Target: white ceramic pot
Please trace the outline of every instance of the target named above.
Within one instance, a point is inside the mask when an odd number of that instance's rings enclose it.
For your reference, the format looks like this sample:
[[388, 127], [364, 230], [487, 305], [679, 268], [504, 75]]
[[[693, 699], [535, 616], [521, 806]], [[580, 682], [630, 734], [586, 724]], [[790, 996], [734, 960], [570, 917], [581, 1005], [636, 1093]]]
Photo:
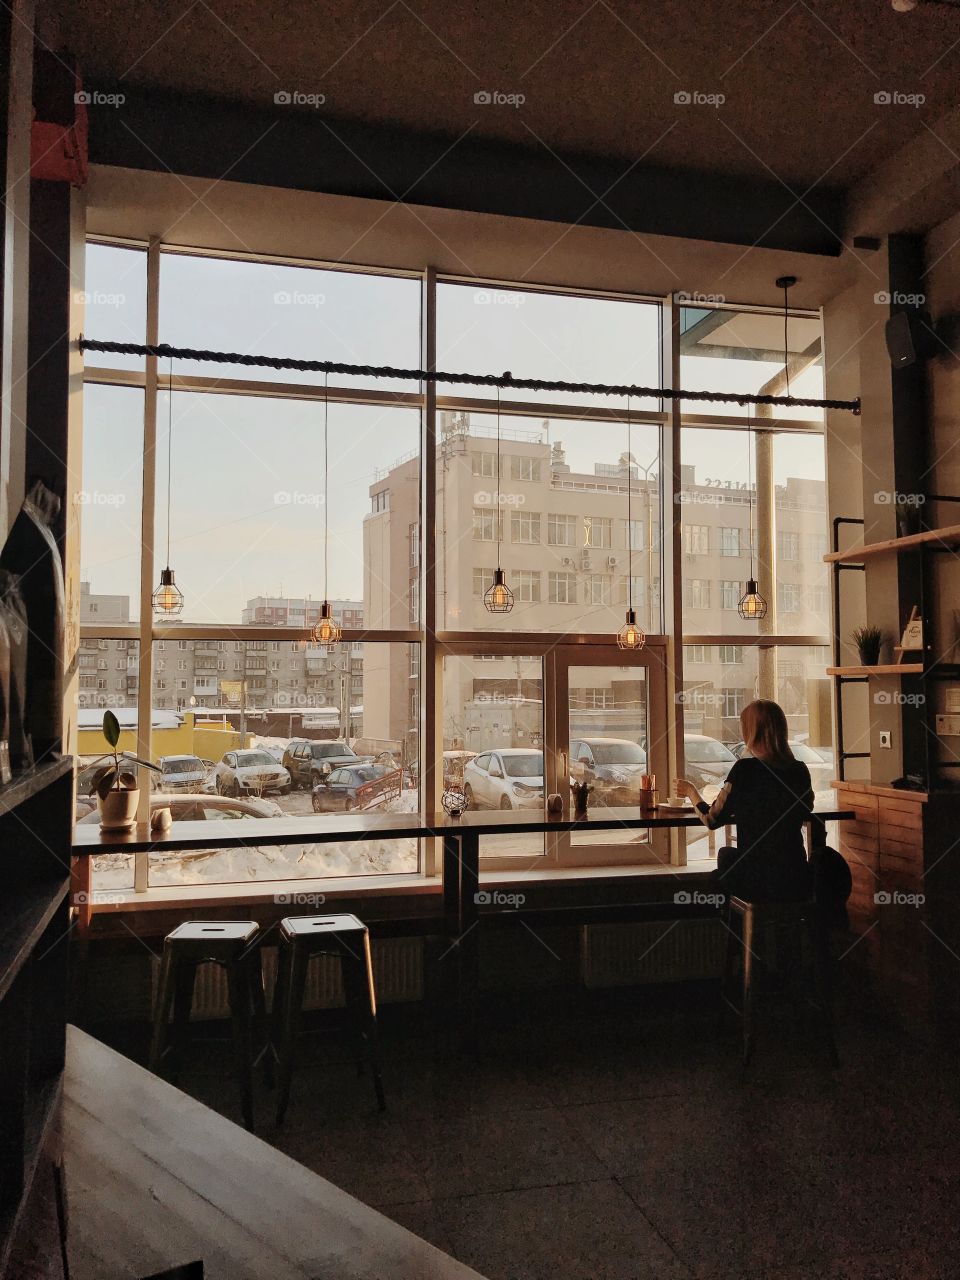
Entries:
[[99, 796], [97, 800], [101, 829], [105, 831], [124, 831], [132, 829], [136, 822], [136, 817], [139, 800], [139, 789], [111, 789], [105, 798]]

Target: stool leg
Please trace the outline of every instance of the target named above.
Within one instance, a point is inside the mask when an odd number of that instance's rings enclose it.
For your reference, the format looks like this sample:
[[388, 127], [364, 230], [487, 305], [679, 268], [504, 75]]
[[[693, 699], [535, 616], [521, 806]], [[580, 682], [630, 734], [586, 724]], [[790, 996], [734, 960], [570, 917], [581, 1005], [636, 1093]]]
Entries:
[[163, 951], [160, 967], [154, 1016], [149, 1062], [149, 1069], [157, 1074], [165, 1048], [168, 1031], [168, 1024], [174, 996], [173, 967], [172, 953], [169, 947], [165, 945]]
[[276, 1122], [279, 1127], [283, 1123], [290, 1098], [295, 1052], [306, 980], [308, 957], [299, 947], [281, 947], [290, 953], [283, 970], [285, 980], [281, 996], [281, 1019], [278, 1060], [278, 1092]]
[[257, 1061], [262, 1057], [264, 1064], [264, 1080], [270, 1088], [273, 1084], [273, 1069], [269, 1019], [267, 1014], [264, 983], [262, 951], [257, 947], [250, 957], [250, 980], [252, 1011], [258, 1048]]
[[176, 1081], [183, 1056], [183, 1049], [189, 1038], [189, 1023], [192, 1006], [195, 981], [198, 965], [194, 960], [174, 959], [173, 1043], [173, 1066], [170, 1075], [171, 1080]]
[[68, 1247], [68, 1217], [67, 1194], [63, 1162], [59, 1160], [53, 1166], [54, 1191], [56, 1208], [63, 1280], [69, 1280], [70, 1274]]
[[719, 1015], [718, 1020], [719, 1029], [722, 1030], [725, 1022], [725, 1016], [733, 973], [736, 954], [739, 940], [734, 927], [734, 914], [728, 906], [724, 911], [722, 917], [727, 933], [724, 967], [721, 979]]
[[252, 1074], [252, 1028], [251, 1005], [252, 999], [251, 958], [248, 954], [227, 965], [230, 1010], [233, 1029], [237, 1073], [240, 1086], [244, 1124], [249, 1131], [254, 1132]]
[[346, 999], [356, 1026], [372, 1072], [376, 1098], [379, 1110], [385, 1111], [386, 1105], [381, 1073], [375, 992], [369, 937], [365, 932], [362, 950], [355, 954], [341, 947], [341, 965]]
[[743, 991], [742, 1008], [743, 1030], [743, 1064], [748, 1065], [752, 1054], [754, 1037], [754, 967], [755, 923], [752, 905], [748, 905], [743, 916], [743, 941], [742, 945], [743, 955]]

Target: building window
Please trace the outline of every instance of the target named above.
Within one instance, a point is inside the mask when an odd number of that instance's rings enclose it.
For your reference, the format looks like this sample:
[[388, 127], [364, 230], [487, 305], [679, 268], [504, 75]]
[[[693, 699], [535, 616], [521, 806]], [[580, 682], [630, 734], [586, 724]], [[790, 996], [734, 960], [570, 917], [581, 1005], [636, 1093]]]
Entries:
[[825, 614], [828, 610], [828, 589], [823, 586], [816, 586], [808, 588], [808, 596], [809, 608], [813, 613]]
[[797, 561], [800, 557], [800, 535], [797, 531], [782, 530], [777, 533], [777, 557], [784, 561]]
[[498, 513], [491, 508], [475, 508], [473, 510], [473, 536], [474, 540], [489, 542], [497, 541], [498, 533]]
[[585, 687], [570, 690], [570, 707], [578, 709], [612, 709], [616, 703], [613, 690], [608, 687]]
[[732, 719], [739, 717], [744, 707], [752, 696], [751, 691], [740, 689], [722, 689], [721, 694], [721, 716]]
[[511, 539], [514, 543], [531, 544], [538, 544], [541, 540], [541, 519], [540, 514], [521, 510], [511, 512]]
[[559, 571], [549, 571], [548, 576], [548, 598], [550, 603], [565, 604], [573, 604], [577, 603], [576, 575], [572, 573]]
[[743, 646], [737, 645], [719, 645], [719, 660], [722, 665], [740, 665], [743, 661]]
[[741, 544], [743, 531], [738, 527], [720, 527], [719, 532], [719, 555], [727, 557], [736, 557], [744, 553]]
[[534, 603], [541, 601], [541, 576], [539, 571], [518, 570], [515, 574], [515, 584], [514, 588], [517, 602]]
[[510, 479], [520, 481], [540, 482], [540, 459], [527, 455], [513, 455], [510, 459]]
[[489, 452], [476, 452], [471, 454], [471, 465], [472, 475], [476, 477], [493, 478], [495, 474], [496, 455]]
[[[632, 579], [632, 598], [634, 607], [642, 610], [645, 600], [645, 577], [634, 575]], [[627, 606], [630, 602], [631, 577], [625, 577], [621, 579], [620, 594], [620, 603]]]
[[389, 509], [389, 489], [385, 489], [374, 493], [371, 497], [371, 512], [374, 514], [385, 512]]
[[698, 609], [708, 609], [710, 605], [710, 581], [703, 579], [684, 579], [683, 588], [683, 602], [685, 608]]
[[586, 516], [585, 521], [585, 546], [593, 548], [612, 548], [612, 538], [613, 522], [612, 518]]
[[683, 549], [685, 554], [698, 555], [704, 555], [709, 554], [709, 525], [683, 525], [682, 529]]
[[473, 595], [477, 597], [482, 597], [493, 582], [494, 570], [492, 567], [473, 567]]
[[410, 523], [408, 528], [409, 562], [410, 568], [415, 568], [419, 566], [420, 560], [419, 535], [419, 523]]
[[547, 540], [549, 545], [571, 547], [576, 546], [576, 533], [577, 517], [573, 515], [566, 515], [550, 513], [548, 517]]
[[692, 665], [707, 665], [712, 659], [712, 646], [700, 645], [690, 645], [685, 648], [685, 663]]
[[608, 574], [600, 574], [596, 573], [587, 575], [586, 580], [586, 602], [593, 605], [610, 605], [612, 601], [612, 576]]
[[731, 610], [736, 609], [743, 594], [744, 586], [739, 580], [720, 580], [720, 609]]
[[777, 586], [777, 594], [778, 610], [785, 613], [796, 613], [801, 610], [802, 602], [802, 590], [798, 584], [780, 582]]
[[625, 542], [630, 550], [643, 551], [646, 547], [646, 520], [641, 520], [624, 521], [625, 529]]

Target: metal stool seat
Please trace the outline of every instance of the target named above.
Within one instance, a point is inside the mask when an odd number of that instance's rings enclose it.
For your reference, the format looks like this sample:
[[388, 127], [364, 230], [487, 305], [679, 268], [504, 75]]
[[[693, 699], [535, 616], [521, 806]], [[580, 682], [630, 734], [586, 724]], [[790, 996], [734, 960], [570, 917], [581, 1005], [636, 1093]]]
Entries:
[[[804, 931], [809, 936], [813, 951], [816, 1003], [820, 1013], [825, 1037], [833, 1065], [837, 1066], [839, 1062], [834, 1035], [832, 991], [832, 963], [829, 946], [829, 932], [813, 899], [789, 902], [753, 902], [737, 896], [730, 896], [725, 913], [728, 935], [725, 965], [721, 988], [721, 1019], [725, 1008], [737, 951], [742, 954], [742, 992], [741, 1009], [744, 1065], [748, 1064], [752, 1056], [755, 1039], [756, 966], [759, 959], [759, 935], [770, 928], [790, 929], [801, 945]], [[735, 925], [738, 920], [740, 927], [739, 942]], [[803, 954], [798, 946], [797, 955]]]
[[368, 928], [352, 914], [317, 916], [288, 917], [281, 920], [278, 964], [273, 1003], [273, 1041], [279, 1065], [277, 1124], [282, 1124], [288, 1106], [309, 961], [316, 955], [332, 955], [339, 958], [346, 1002], [361, 1041], [362, 1053], [369, 1061], [379, 1110], [386, 1109], [381, 1074], [377, 1026], [375, 989]]
[[[258, 945], [259, 926], [253, 921], [191, 921], [180, 925], [165, 937], [155, 1009], [149, 1068], [156, 1073], [169, 1049], [179, 1050], [186, 1039], [198, 966], [205, 963], [220, 964], [226, 971], [238, 1083], [240, 1087], [244, 1123], [248, 1130], [254, 1130], [252, 1074], [254, 1060], [253, 1047], [253, 1025], [255, 1017], [266, 1029], [267, 1019], [260, 952]], [[173, 1011], [173, 1033], [171, 1038], [169, 1024], [171, 1007]]]

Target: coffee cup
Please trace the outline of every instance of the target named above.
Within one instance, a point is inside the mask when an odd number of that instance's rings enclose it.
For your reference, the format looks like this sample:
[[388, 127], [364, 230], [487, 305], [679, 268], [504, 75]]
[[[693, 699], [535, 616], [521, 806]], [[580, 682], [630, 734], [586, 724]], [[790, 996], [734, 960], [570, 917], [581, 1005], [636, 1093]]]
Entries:
[[685, 806], [686, 802], [685, 797], [675, 795], [667, 796], [667, 803], [669, 807], [679, 808]]

